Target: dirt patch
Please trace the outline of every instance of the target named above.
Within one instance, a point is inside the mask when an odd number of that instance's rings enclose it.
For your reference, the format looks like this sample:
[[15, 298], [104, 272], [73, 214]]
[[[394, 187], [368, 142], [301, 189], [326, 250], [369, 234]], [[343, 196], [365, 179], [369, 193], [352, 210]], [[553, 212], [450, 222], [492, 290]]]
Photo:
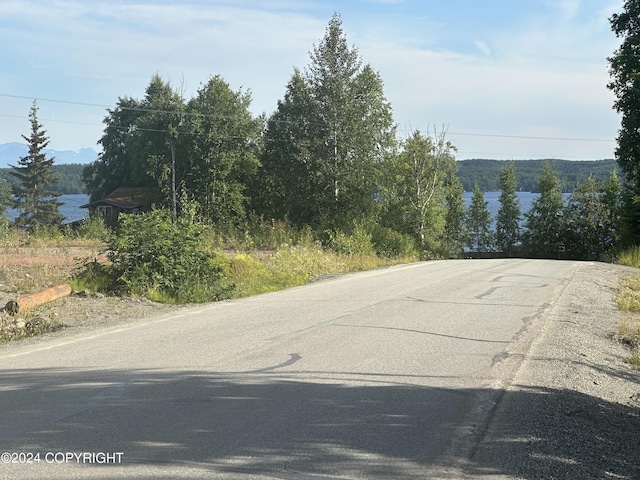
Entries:
[[[13, 317], [3, 314], [0, 322], [6, 325], [28, 323], [35, 319], [41, 319], [51, 323], [53, 332], [45, 335], [62, 335], [71, 331], [85, 330], [131, 322], [138, 319], [165, 315], [186, 307], [155, 303], [141, 298], [108, 297], [91, 293], [79, 294], [75, 292], [70, 296], [56, 300]], [[49, 287], [69, 282], [74, 272], [87, 260], [92, 260], [99, 257], [101, 253], [100, 247], [49, 247], [43, 248], [14, 247], [0, 249], [0, 307], [20, 296], [36, 292]]]

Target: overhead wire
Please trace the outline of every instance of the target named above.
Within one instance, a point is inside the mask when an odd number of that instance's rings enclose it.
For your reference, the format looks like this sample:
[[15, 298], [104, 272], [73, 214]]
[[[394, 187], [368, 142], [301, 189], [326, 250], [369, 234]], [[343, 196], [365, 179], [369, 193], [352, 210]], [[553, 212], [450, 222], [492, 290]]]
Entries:
[[[65, 104], [105, 109], [109, 111], [121, 110], [145, 113], [175, 114], [182, 117], [193, 116], [220, 119], [232, 119], [232, 115], [211, 114], [152, 108], [141, 106], [130, 107], [125, 105], [110, 106], [101, 104], [78, 101], [0, 93], [0, 97]], [[468, 132], [446, 131], [447, 136], [463, 136], [485, 138], [496, 138], [543, 141], [562, 141], [604, 143], [614, 143], [616, 139], [543, 136], [490, 133]], [[50, 122], [97, 127], [104, 126], [104, 121], [100, 124], [48, 118], [43, 120]], [[481, 155], [506, 156], [531, 157], [531, 154], [525, 154], [466, 152], [459, 151], [458, 153]], [[143, 128], [137, 127], [136, 131], [156, 133], [170, 133], [170, 130]], [[105, 128], [112, 128], [124, 130], [129, 129], [131, 125], [106, 125]], [[198, 132], [192, 132], [182, 129], [179, 134], [199, 136], [205, 134]], [[29, 118], [24, 116], [4, 114], [0, 114], [0, 117], [15, 118]], [[290, 120], [277, 119], [277, 123], [296, 123]], [[236, 136], [218, 137], [221, 138], [241, 138]]]

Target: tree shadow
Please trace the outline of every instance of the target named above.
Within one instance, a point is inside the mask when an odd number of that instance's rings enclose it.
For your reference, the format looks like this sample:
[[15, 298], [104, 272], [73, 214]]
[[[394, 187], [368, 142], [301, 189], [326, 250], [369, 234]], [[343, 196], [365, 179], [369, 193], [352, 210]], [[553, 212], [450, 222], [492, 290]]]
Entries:
[[[503, 393], [492, 389], [436, 388], [406, 383], [392, 383], [382, 375], [348, 373], [263, 371], [218, 373], [195, 371], [114, 370], [78, 371], [54, 369], [46, 370], [10, 370], [1, 372], [0, 451], [65, 452], [123, 452], [122, 465], [72, 467], [90, 469], [92, 478], [141, 475], [139, 469], [150, 472], [149, 478], [202, 478], [203, 470], [220, 478], [403, 478], [435, 478], [427, 473], [452, 464], [444, 455], [450, 453], [448, 441], [458, 430], [462, 416], [471, 412], [478, 401], [499, 396]], [[562, 390], [532, 389], [519, 392], [507, 392], [489, 433], [473, 451], [470, 462], [462, 456], [452, 458], [471, 475], [498, 475], [521, 478], [640, 478], [640, 469], [636, 461], [640, 436], [639, 407], [613, 404], [590, 396]], [[36, 478], [39, 466], [11, 465], [3, 468], [3, 478]], [[48, 472], [62, 478], [69, 473], [60, 468]], [[504, 404], [508, 409], [506, 417], [501, 410]]]

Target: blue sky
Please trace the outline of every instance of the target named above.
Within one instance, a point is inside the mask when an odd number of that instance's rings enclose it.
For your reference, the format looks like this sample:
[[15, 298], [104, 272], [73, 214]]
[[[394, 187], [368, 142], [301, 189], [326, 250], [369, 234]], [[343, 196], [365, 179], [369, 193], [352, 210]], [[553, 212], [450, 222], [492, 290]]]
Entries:
[[253, 114], [273, 112], [295, 67], [302, 69], [309, 64], [309, 50], [321, 40], [333, 12], [340, 13], [348, 42], [357, 47], [363, 60], [381, 74], [400, 134], [446, 128], [448, 137], [458, 148], [458, 158], [528, 159], [535, 158], [592, 159], [612, 158], [620, 119], [611, 108], [614, 98], [605, 86], [609, 80], [607, 59], [621, 43], [610, 30], [608, 18], [622, 8], [622, 0], [332, 0], [321, 1], [293, 0], [133, 0], [0, 0], [0, 143], [19, 141], [29, 131], [28, 114], [32, 99], [38, 99], [39, 117], [51, 140], [50, 147], [60, 150], [95, 147], [102, 133], [105, 108], [114, 106], [120, 96], [140, 97], [154, 72], [182, 88], [188, 98], [212, 75], [220, 75], [235, 89], [251, 90]]

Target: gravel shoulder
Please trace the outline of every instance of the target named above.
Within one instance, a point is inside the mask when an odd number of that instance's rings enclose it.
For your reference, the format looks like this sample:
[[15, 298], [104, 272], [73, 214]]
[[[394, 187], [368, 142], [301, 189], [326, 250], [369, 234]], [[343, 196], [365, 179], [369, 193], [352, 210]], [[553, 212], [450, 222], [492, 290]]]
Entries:
[[613, 337], [622, 315], [613, 303], [621, 276], [637, 270], [610, 264], [584, 263], [579, 265], [553, 305], [537, 320], [522, 340], [527, 347], [522, 363], [507, 385], [498, 387], [500, 399], [491, 416], [489, 423], [463, 469], [455, 474], [458, 478], [509, 479], [640, 479], [640, 374], [623, 361], [630, 353], [624, 346], [616, 342]]

